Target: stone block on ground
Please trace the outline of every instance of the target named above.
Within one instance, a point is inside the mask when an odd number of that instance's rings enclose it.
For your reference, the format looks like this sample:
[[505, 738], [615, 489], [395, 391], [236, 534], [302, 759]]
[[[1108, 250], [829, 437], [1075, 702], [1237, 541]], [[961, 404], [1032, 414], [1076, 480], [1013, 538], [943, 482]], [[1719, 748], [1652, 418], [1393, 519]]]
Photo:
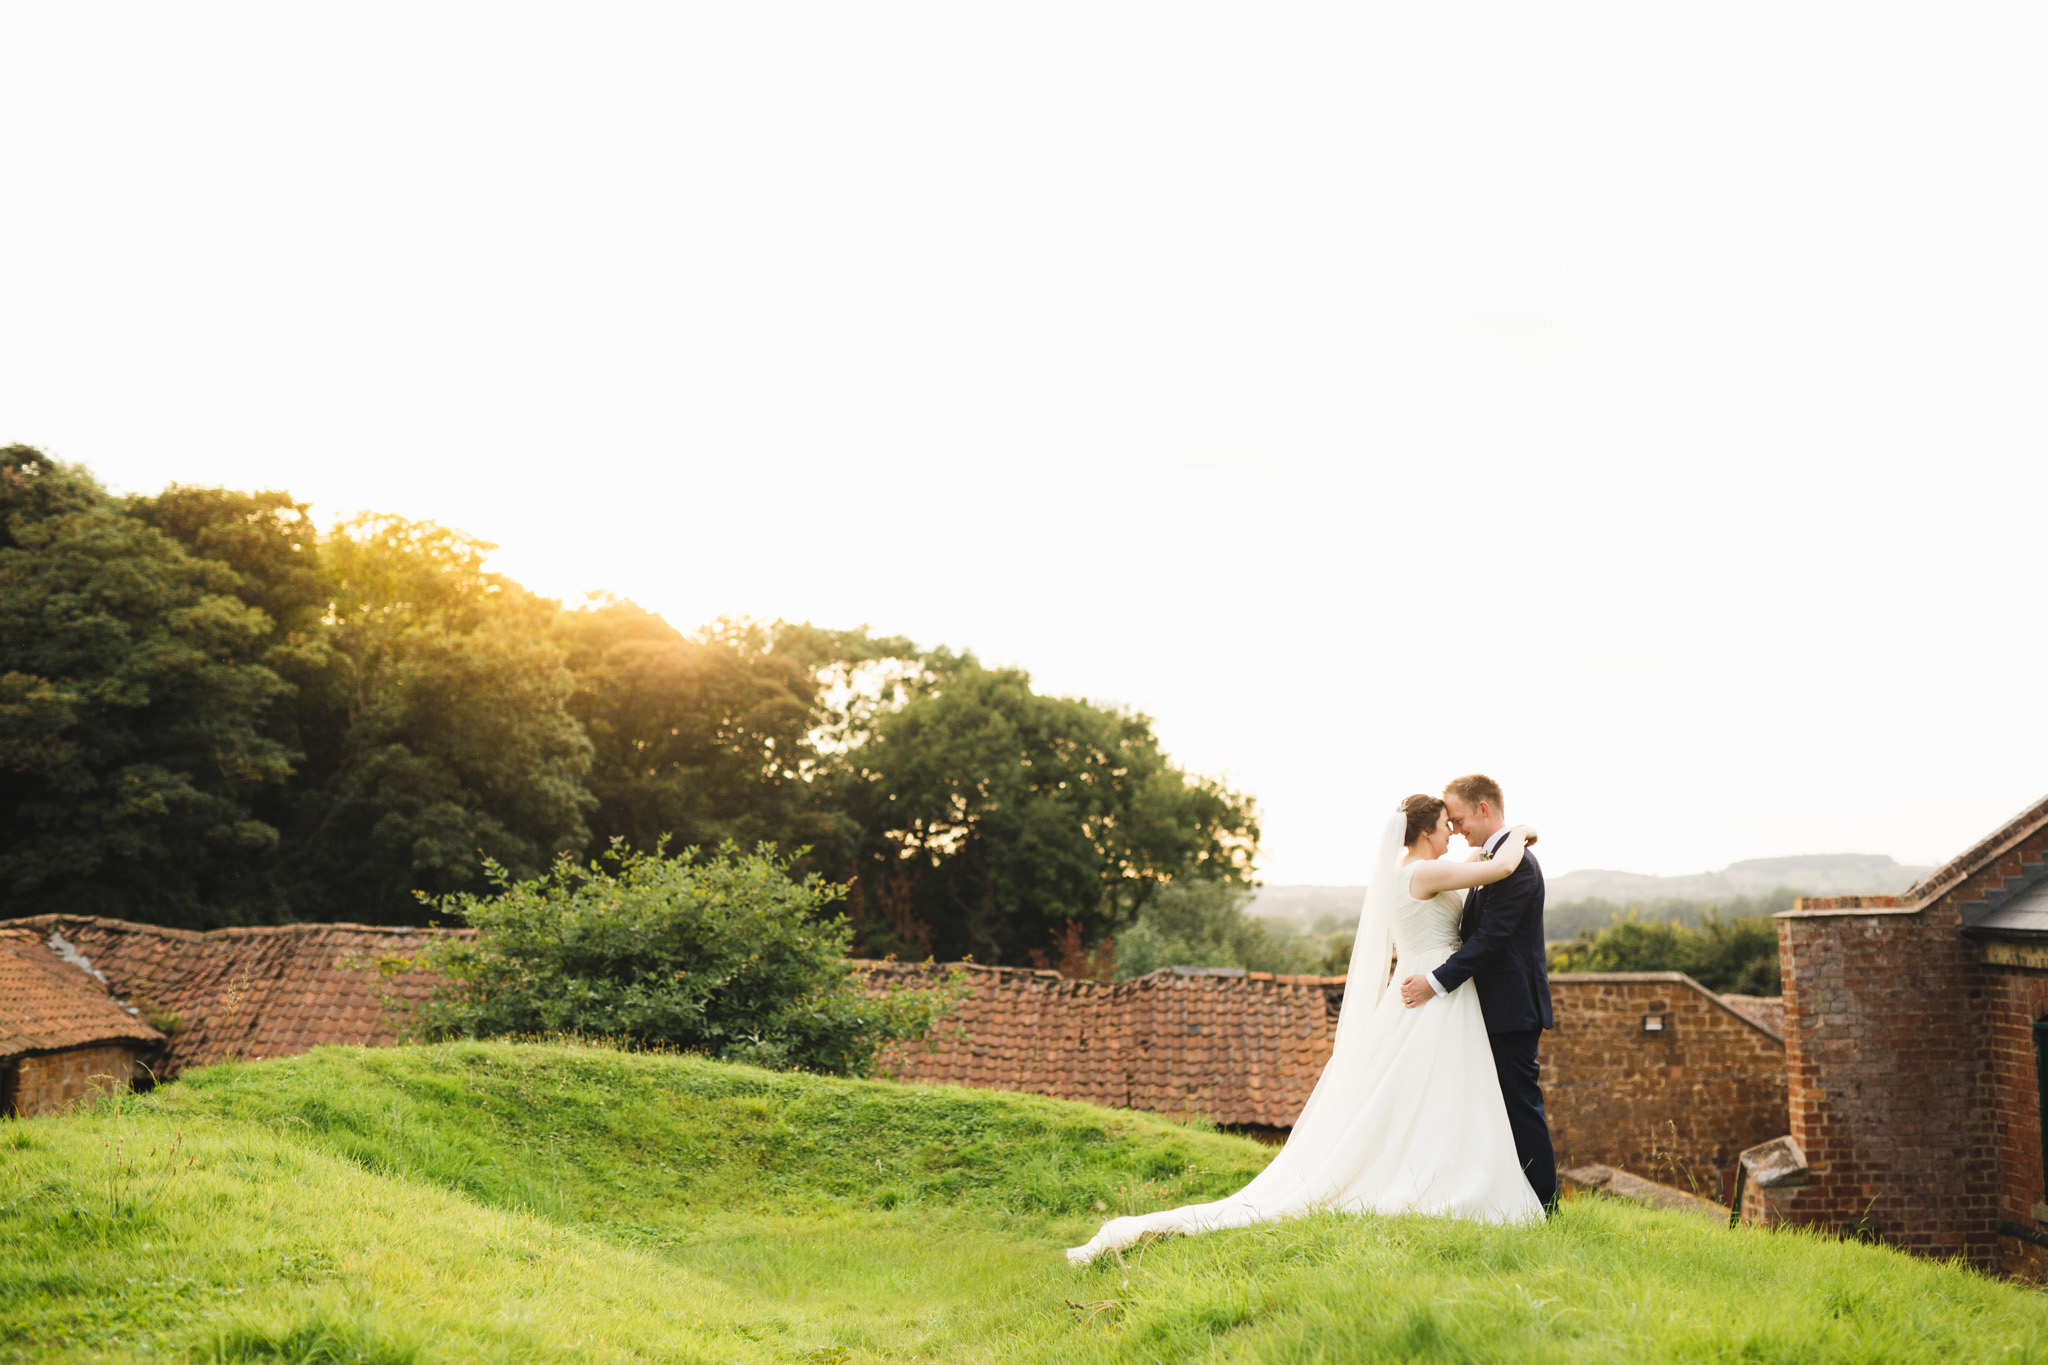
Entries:
[[1592, 1193], [1621, 1199], [1658, 1209], [1667, 1209], [1712, 1218], [1725, 1224], [1731, 1215], [1729, 1209], [1697, 1195], [1606, 1165], [1585, 1165], [1560, 1172], [1561, 1177], [1575, 1193]]

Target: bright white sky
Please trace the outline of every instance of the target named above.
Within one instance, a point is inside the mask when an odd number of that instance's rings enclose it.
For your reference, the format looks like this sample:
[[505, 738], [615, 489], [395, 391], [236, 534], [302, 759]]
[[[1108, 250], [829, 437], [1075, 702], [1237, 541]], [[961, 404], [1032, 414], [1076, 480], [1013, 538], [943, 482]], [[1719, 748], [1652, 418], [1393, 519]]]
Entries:
[[1182, 763], [1240, 783], [1263, 803], [1269, 883], [1361, 881], [1381, 811], [1466, 769], [1489, 770], [1545, 832], [1546, 865], [1689, 873], [1755, 855], [1857, 850], [1939, 862], [2048, 789], [2040, 542], [2048, 501], [2048, 95], [2037, 6], [1128, 5], [6, 5], [0, 25], [0, 434], [86, 464], [121, 491], [181, 482], [288, 488], [328, 517], [366, 507], [446, 522], [502, 545], [497, 566], [555, 596], [611, 588], [690, 626], [723, 612], [873, 626], [1030, 668], [1041, 687], [1141, 708]]

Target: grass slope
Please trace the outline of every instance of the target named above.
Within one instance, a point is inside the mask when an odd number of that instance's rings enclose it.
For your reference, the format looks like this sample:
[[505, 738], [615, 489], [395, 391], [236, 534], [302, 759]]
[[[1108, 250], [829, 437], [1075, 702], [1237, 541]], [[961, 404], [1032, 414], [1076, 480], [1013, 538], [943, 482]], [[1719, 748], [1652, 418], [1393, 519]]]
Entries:
[[1075, 1273], [1059, 1256], [1104, 1215], [1227, 1193], [1270, 1155], [1247, 1141], [1142, 1116], [1023, 1096], [782, 1075], [694, 1060], [565, 1047], [460, 1044], [385, 1050], [331, 1049], [296, 1059], [207, 1069], [157, 1093], [73, 1116], [0, 1126], [0, 1358], [329, 1362], [589, 1360], [1049, 1362], [1455, 1360], [2048, 1360], [2048, 1304], [2033, 1292], [1866, 1246], [1750, 1231], [1594, 1200], [1576, 1200], [1544, 1228], [1494, 1229], [1416, 1218], [1319, 1218], [1156, 1244], [1129, 1261]]

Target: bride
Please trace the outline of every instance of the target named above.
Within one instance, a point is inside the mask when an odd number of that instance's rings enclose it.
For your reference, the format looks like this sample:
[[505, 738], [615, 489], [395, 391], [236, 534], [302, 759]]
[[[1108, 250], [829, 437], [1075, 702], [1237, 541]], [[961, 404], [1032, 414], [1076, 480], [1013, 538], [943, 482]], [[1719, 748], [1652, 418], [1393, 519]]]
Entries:
[[1490, 861], [1442, 862], [1452, 834], [1442, 799], [1416, 794], [1404, 800], [1383, 831], [1354, 948], [1331, 1057], [1281, 1151], [1244, 1189], [1219, 1201], [1109, 1220], [1087, 1244], [1067, 1250], [1068, 1260], [1079, 1266], [1151, 1234], [1190, 1233], [1272, 1221], [1323, 1208], [1352, 1212], [1420, 1213], [1493, 1222], [1539, 1221], [1544, 1212], [1519, 1163], [1478, 998], [1470, 983], [1410, 1010], [1389, 981], [1436, 968], [1456, 950], [1465, 889], [1504, 880], [1518, 867], [1536, 831], [1518, 825]]

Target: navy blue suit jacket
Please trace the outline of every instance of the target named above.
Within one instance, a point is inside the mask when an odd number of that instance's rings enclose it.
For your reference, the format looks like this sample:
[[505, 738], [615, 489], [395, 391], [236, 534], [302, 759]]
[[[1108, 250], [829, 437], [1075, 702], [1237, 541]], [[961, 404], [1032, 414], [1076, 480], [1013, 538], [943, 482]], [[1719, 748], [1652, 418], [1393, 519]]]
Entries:
[[1545, 890], [1541, 869], [1533, 855], [1526, 852], [1519, 867], [1506, 880], [1469, 891], [1460, 924], [1463, 946], [1432, 973], [1448, 993], [1469, 979], [1474, 982], [1489, 1034], [1553, 1028], [1552, 1004], [1547, 974], [1543, 920]]

